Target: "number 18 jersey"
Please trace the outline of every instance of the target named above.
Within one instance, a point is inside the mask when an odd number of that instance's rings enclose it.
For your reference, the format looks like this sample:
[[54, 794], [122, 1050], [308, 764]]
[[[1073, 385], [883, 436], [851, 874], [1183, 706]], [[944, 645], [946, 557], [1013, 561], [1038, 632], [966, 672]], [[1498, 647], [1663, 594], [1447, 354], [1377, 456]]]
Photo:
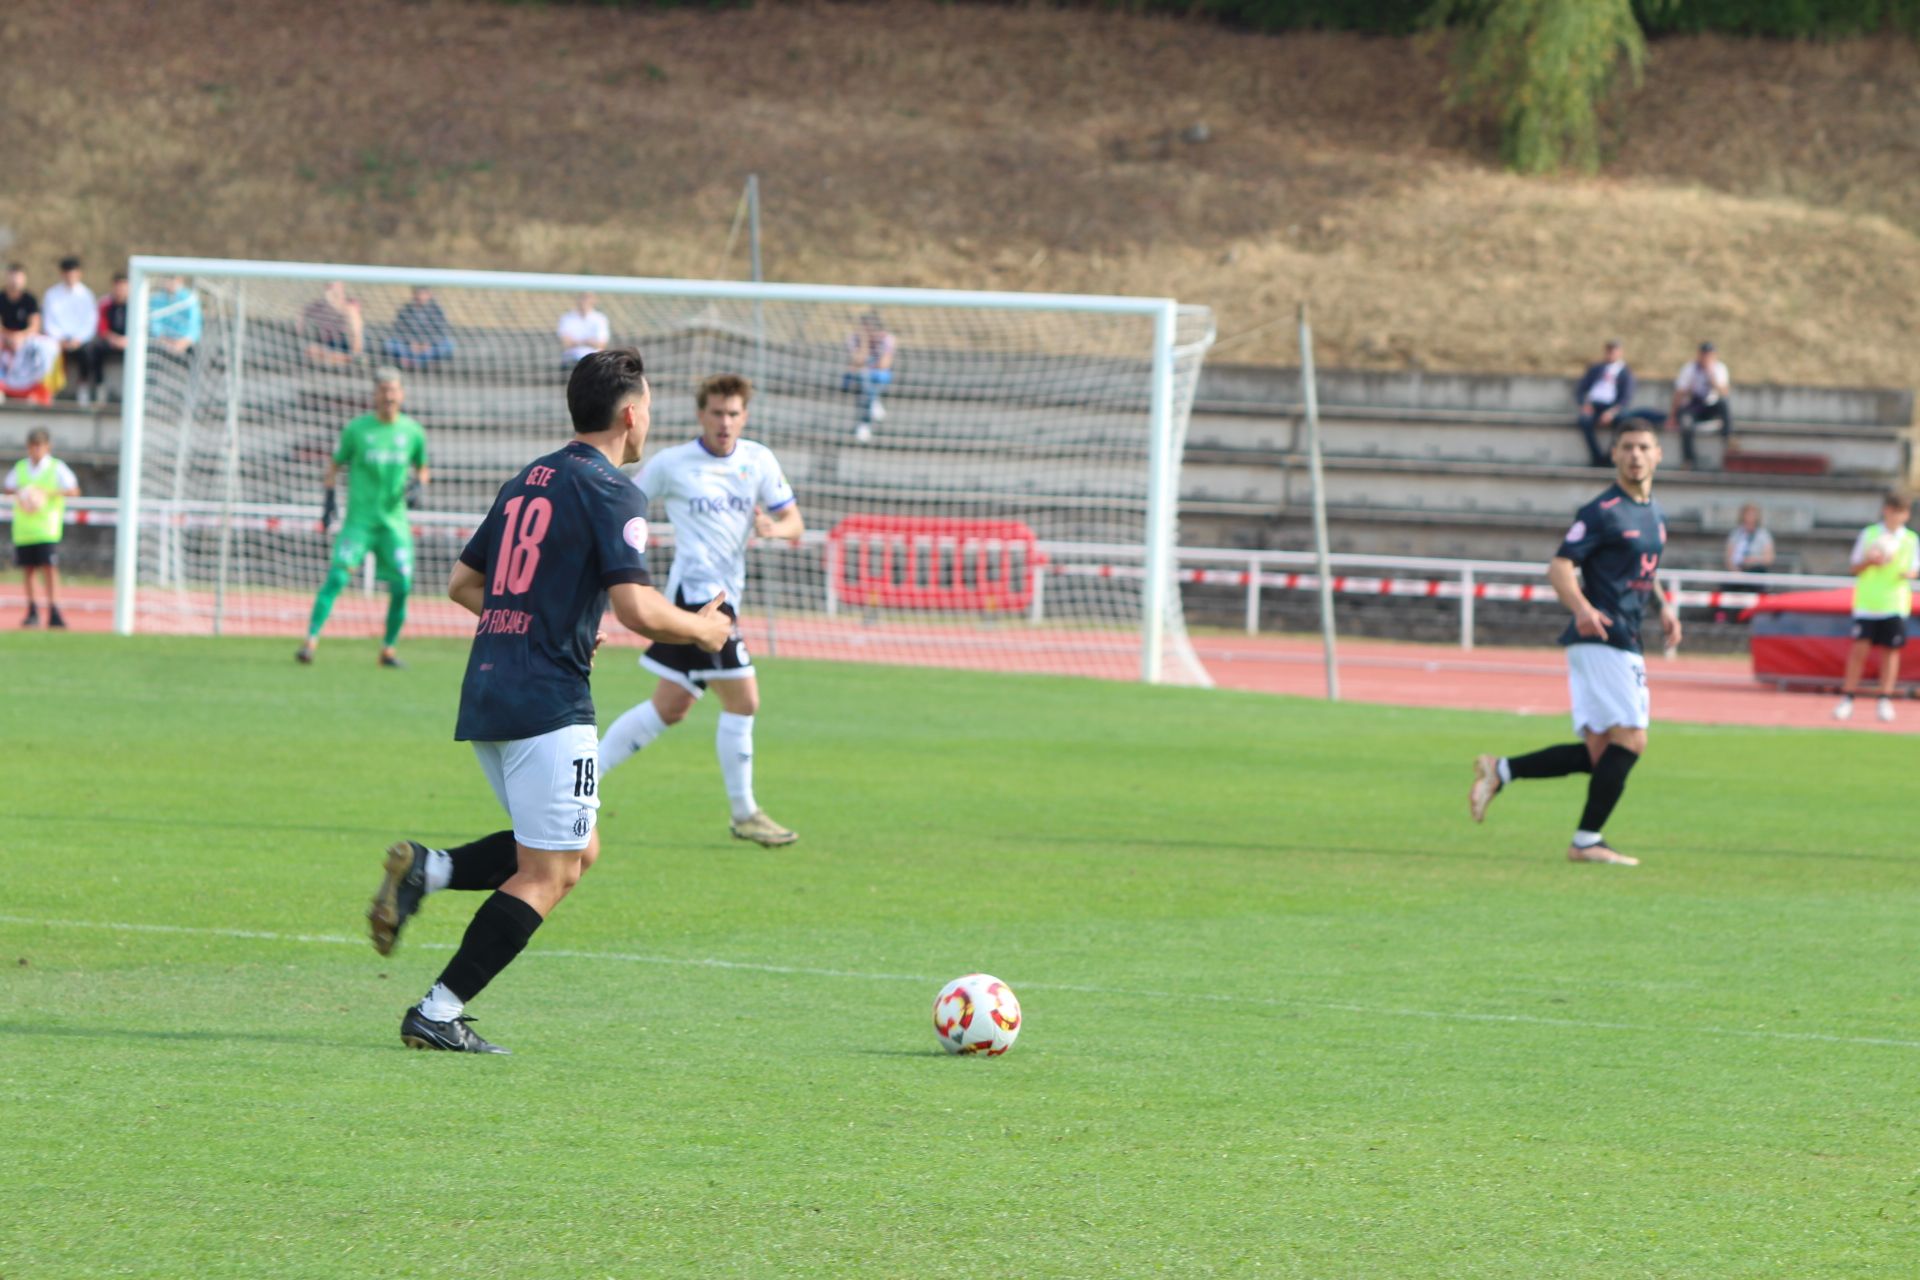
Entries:
[[646, 498], [599, 450], [577, 440], [529, 465], [501, 488], [487, 516], [460, 555], [460, 561], [484, 575], [485, 595], [462, 688], [455, 739], [465, 741], [509, 741], [534, 737], [565, 726], [596, 723], [589, 681], [595, 638], [606, 606], [608, 586], [624, 583], [648, 584]]

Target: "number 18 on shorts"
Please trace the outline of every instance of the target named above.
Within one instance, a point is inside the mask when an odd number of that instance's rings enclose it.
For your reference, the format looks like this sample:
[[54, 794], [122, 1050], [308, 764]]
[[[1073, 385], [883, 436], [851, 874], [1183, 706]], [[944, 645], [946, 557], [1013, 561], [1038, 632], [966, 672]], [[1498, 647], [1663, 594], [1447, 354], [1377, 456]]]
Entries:
[[511, 817], [515, 842], [532, 849], [571, 851], [585, 850], [590, 841], [599, 808], [597, 734], [594, 725], [569, 725], [532, 738], [500, 742], [475, 741], [471, 746], [499, 801]]

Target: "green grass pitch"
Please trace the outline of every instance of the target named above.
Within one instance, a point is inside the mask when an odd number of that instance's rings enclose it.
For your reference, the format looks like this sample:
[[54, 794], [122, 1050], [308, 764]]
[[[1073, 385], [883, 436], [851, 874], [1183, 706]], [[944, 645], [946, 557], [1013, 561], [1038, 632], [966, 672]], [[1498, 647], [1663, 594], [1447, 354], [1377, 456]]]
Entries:
[[[9, 693], [0, 744], [0, 1277], [67, 1277], [1886, 1276], [1911, 1274], [1920, 1250], [1920, 989], [1916, 983], [1915, 753], [1906, 739], [1661, 726], [1608, 834], [1646, 861], [1638, 870], [1569, 866], [1561, 856], [1582, 792], [1573, 780], [1512, 787], [1478, 829], [1464, 815], [1470, 756], [1566, 740], [1566, 722], [1032, 678], [775, 662], [765, 668], [757, 790], [803, 843], [772, 853], [728, 838], [707, 706], [604, 785], [602, 862], [472, 1012], [512, 1058], [406, 1052], [396, 1024], [444, 963], [479, 897], [436, 896], [389, 960], [366, 946], [361, 917], [383, 846], [401, 834], [454, 843], [504, 825], [468, 749], [450, 740], [463, 646], [416, 642], [408, 673], [376, 670], [370, 643], [333, 640], [312, 670], [291, 662], [292, 643], [18, 635], [0, 638]], [[950, 1059], [935, 1048], [929, 1006], [943, 980], [979, 968], [1007, 979], [1026, 1007], [1020, 1044], [998, 1061]], [[595, 678], [604, 719], [650, 688], [626, 655], [610, 655]]]

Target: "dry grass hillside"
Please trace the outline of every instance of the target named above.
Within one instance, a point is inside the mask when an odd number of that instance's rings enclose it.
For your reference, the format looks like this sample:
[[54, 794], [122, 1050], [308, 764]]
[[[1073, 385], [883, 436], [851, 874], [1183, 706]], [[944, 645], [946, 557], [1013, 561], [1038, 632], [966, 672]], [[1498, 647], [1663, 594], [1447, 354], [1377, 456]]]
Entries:
[[1335, 365], [1566, 372], [1590, 357], [1603, 332], [1624, 333], [1644, 368], [1676, 367], [1699, 335], [1717, 339], [1739, 378], [1833, 384], [1920, 384], [1920, 53], [1896, 40], [1805, 46], [1704, 39], [1656, 45], [1647, 86], [1624, 105], [1612, 168], [1600, 179], [1520, 180], [1497, 171], [1474, 127], [1442, 111], [1443, 53], [1414, 43], [1325, 35], [1265, 39], [1172, 20], [919, 3], [762, 5], [752, 11], [631, 13], [436, 1], [94, 0], [82, 22], [59, 0], [17, 0], [0, 10], [0, 43], [15, 71], [0, 218], [42, 285], [59, 253], [78, 248], [103, 272], [129, 251], [682, 275], [741, 271], [720, 256], [743, 175], [763, 175], [769, 274], [778, 279], [1172, 294], [1217, 308], [1227, 360], [1291, 363], [1293, 303], [1312, 299], [1322, 360]]

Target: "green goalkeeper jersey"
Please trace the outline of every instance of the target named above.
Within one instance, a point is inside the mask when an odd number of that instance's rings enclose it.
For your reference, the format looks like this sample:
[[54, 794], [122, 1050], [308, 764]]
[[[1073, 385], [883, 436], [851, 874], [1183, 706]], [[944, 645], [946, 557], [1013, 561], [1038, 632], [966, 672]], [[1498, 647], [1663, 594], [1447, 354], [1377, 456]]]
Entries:
[[424, 431], [418, 422], [405, 414], [398, 415], [392, 423], [383, 423], [371, 412], [351, 420], [344, 428], [333, 460], [348, 470], [347, 523], [362, 527], [385, 526], [405, 531], [408, 525], [404, 496], [411, 470], [428, 466]]

